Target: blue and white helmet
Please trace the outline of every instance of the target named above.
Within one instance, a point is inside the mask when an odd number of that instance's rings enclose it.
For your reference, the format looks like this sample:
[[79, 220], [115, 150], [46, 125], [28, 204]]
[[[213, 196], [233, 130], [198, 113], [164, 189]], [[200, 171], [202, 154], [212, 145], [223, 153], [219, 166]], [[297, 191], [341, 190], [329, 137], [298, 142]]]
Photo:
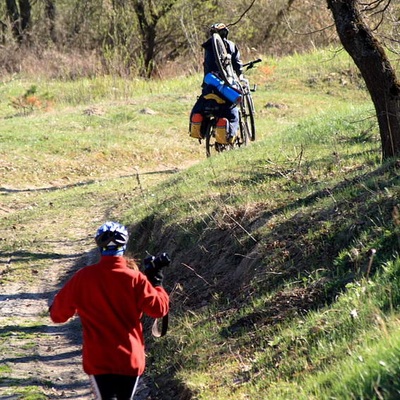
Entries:
[[215, 23], [211, 25], [210, 30], [210, 34], [217, 33], [223, 38], [227, 38], [229, 31], [228, 26], [223, 23]]
[[95, 238], [96, 243], [101, 251], [102, 255], [123, 255], [126, 249], [126, 247], [129, 237], [126, 227], [116, 222], [108, 221], [100, 227], [97, 231]]

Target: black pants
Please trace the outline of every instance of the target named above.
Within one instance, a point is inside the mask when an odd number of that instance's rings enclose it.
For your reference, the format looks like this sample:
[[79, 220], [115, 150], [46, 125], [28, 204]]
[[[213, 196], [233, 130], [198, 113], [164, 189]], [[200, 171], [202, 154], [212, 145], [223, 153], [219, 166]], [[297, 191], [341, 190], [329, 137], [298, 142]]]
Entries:
[[122, 375], [108, 374], [102, 375], [95, 375], [90, 377], [96, 395], [97, 395], [96, 399], [101, 400], [132, 400], [135, 392], [139, 377]]

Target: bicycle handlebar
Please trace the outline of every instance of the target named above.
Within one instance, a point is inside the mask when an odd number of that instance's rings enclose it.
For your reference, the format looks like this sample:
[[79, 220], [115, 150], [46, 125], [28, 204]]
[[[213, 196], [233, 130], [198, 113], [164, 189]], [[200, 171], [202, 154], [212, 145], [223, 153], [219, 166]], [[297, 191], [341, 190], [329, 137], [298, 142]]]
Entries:
[[257, 63], [261, 62], [263, 60], [260, 58], [257, 59], [244, 64], [243, 67], [244, 68], [246, 68], [246, 70], [253, 68], [253, 66]]

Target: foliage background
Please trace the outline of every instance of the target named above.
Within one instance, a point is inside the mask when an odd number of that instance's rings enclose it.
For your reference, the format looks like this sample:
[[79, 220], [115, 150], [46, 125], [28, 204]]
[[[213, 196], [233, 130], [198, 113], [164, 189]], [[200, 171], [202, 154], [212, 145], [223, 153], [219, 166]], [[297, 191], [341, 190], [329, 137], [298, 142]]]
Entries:
[[[12, 26], [8, 17], [5, 3], [0, 4], [0, 19], [2, 27], [0, 57], [0, 69], [7, 72], [18, 72], [46, 66], [43, 70], [54, 77], [71, 77], [115, 73], [121, 76], [147, 75], [144, 65], [149, 38], [141, 30], [140, 23], [155, 24], [154, 43], [149, 45], [154, 50], [152, 68], [148, 76], [165, 77], [177, 72], [184, 74], [200, 71], [202, 58], [201, 43], [207, 38], [208, 28], [213, 23], [222, 21], [227, 24], [233, 24], [230, 37], [238, 43], [245, 59], [258, 54], [280, 55], [306, 51], [316, 46], [323, 46], [337, 41], [330, 14], [323, 0], [298, 2], [291, 0], [258, 0], [249, 8], [251, 2], [215, 1], [160, 0], [156, 4], [151, 0], [109, 1], [105, 0], [73, 1], [60, 0], [56, 2], [54, 22], [49, 19], [44, 6], [47, 2], [32, 2], [31, 23], [22, 44], [17, 44], [12, 34]], [[138, 5], [144, 6], [144, 15], [140, 18], [137, 11]]]

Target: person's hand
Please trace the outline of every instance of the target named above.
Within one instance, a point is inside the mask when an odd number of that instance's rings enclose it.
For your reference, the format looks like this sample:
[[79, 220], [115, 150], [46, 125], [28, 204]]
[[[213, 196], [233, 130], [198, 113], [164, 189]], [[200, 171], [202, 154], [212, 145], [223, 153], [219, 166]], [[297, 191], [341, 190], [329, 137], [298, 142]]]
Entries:
[[164, 277], [163, 273], [161, 269], [153, 268], [154, 267], [149, 267], [144, 270], [144, 274], [145, 274], [147, 278], [153, 286], [153, 287], [162, 286], [163, 286], [163, 281]]
[[162, 269], [170, 264], [171, 260], [168, 254], [164, 252], [156, 257], [150, 255], [144, 259], [144, 273], [150, 282], [154, 287], [162, 286], [164, 277]]

